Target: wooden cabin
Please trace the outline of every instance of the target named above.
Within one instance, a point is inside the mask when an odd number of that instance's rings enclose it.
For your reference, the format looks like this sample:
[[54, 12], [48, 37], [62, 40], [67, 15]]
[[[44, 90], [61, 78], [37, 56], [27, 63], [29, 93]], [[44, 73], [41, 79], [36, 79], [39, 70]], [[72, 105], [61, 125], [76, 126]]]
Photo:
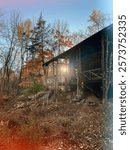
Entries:
[[49, 88], [50, 88], [54, 89], [57, 94], [59, 90], [59, 89], [67, 91], [68, 90], [75, 90], [78, 96], [82, 92], [80, 91], [87, 92], [87, 90], [89, 90], [98, 96], [102, 97], [103, 99], [107, 99], [112, 100], [113, 94], [113, 25], [110, 25], [93, 35], [89, 37], [80, 43], [76, 45], [70, 49], [55, 57], [43, 64], [43, 65], [45, 72], [45, 85]]

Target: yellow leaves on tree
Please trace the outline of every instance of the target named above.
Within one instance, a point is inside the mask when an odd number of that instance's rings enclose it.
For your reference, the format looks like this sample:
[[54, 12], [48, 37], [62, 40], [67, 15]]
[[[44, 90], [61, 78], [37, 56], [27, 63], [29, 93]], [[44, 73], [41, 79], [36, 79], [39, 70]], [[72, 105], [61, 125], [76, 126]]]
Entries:
[[107, 20], [107, 16], [99, 10], [93, 9], [92, 14], [89, 16], [89, 20], [88, 21], [90, 22], [90, 26], [88, 26], [88, 35], [92, 35], [93, 34], [104, 28], [105, 24]]
[[18, 38], [20, 41], [22, 38], [22, 36], [24, 32], [24, 23], [23, 22], [21, 23], [17, 26], [17, 30]]
[[27, 19], [29, 20], [26, 20], [25, 24], [26, 28], [26, 37], [29, 38], [30, 36], [31, 23], [31, 20]]
[[18, 38], [21, 42], [23, 35], [26, 35], [27, 40], [30, 36], [31, 22], [29, 19], [24, 22], [21, 22], [17, 27], [17, 32]]

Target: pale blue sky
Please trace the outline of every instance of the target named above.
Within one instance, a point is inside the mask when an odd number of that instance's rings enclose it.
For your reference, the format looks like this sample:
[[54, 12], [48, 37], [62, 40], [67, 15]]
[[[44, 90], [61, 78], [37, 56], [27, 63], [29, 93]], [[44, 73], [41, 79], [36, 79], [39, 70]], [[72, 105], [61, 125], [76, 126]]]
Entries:
[[87, 21], [89, 16], [94, 8], [100, 10], [106, 14], [108, 14], [112, 15], [112, 5], [113, 1], [111, 0], [0, 0], [0, 9], [5, 12], [8, 13], [12, 12], [10, 11], [16, 10], [20, 11], [25, 19], [27, 18], [31, 18], [35, 17], [35, 18], [39, 17], [40, 13], [41, 12], [42, 12], [45, 19], [48, 23], [51, 23], [58, 19], [65, 21], [67, 21], [72, 32], [73, 31], [77, 31], [80, 29], [84, 29], [87, 25]]

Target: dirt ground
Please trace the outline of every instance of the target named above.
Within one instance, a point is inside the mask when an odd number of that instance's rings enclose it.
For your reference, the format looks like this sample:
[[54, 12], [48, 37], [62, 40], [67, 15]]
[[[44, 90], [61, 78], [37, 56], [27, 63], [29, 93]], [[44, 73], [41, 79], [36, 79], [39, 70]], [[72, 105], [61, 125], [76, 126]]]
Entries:
[[74, 102], [67, 99], [64, 96], [60, 97], [56, 100], [49, 100], [48, 103], [44, 100], [40, 99], [29, 99], [25, 96], [13, 97], [15, 96], [1, 96], [0, 99], [0, 150], [111, 150], [112, 146], [112, 103], [103, 104], [100, 102], [96, 103], [93, 105], [89, 105], [86, 101], [82, 102]]

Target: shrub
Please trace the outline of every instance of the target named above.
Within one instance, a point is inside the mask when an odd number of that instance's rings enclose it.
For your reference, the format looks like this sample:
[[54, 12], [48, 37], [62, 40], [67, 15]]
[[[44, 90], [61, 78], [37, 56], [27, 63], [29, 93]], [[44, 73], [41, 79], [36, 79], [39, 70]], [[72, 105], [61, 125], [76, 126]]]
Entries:
[[38, 83], [33, 83], [31, 87], [29, 87], [24, 90], [24, 94], [28, 94], [26, 95], [32, 94], [36, 94], [36, 93], [41, 91], [44, 90], [44, 86], [42, 84]]

